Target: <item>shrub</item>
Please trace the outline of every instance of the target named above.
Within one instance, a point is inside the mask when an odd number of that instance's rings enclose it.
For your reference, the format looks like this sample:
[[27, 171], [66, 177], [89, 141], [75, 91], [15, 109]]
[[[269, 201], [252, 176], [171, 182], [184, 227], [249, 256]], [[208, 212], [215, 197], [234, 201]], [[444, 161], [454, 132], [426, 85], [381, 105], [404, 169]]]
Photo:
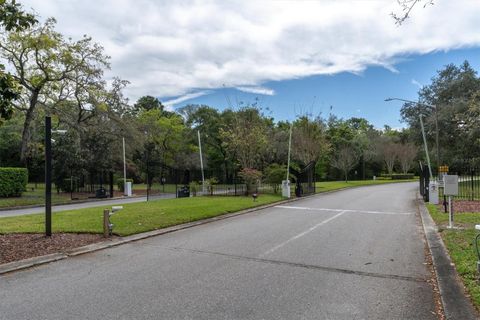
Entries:
[[262, 172], [255, 169], [249, 168], [245, 168], [240, 171], [238, 175], [243, 179], [247, 187], [246, 195], [247, 195], [256, 191], [259, 182], [262, 176]]
[[[119, 191], [123, 192], [124, 190], [124, 178], [118, 178], [116, 181], [117, 186]], [[126, 182], [132, 182], [133, 185], [133, 179], [126, 179]]]
[[0, 197], [4, 197], [21, 196], [22, 192], [26, 191], [26, 187], [28, 182], [28, 170], [25, 168], [13, 168], [0, 168]]
[[194, 197], [196, 196], [199, 189], [199, 183], [195, 181], [193, 181], [189, 183], [189, 187], [191, 192]]
[[274, 193], [278, 193], [279, 186], [285, 178], [286, 174], [286, 165], [272, 164], [266, 168], [265, 173], [265, 182], [269, 184], [273, 187]]
[[63, 191], [64, 192], [74, 192], [77, 187], [79, 180], [79, 178], [75, 177], [72, 178], [74, 179], [69, 178], [63, 179], [60, 185], [56, 184], [56, 187]]
[[214, 185], [216, 185], [219, 181], [214, 177], [210, 178], [205, 180], [205, 185], [207, 189], [207, 192], [211, 195], [213, 195], [214, 189]]
[[397, 180], [412, 179], [414, 178], [414, 174], [413, 173], [401, 174], [397, 174], [393, 173], [395, 174], [382, 174], [381, 177], [387, 179]]

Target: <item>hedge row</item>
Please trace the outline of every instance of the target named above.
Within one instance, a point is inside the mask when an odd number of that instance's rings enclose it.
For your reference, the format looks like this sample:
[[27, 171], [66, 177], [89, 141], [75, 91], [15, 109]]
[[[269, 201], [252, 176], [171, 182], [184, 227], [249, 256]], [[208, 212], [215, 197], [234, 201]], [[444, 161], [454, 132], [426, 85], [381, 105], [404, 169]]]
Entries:
[[28, 182], [28, 170], [25, 168], [0, 168], [0, 197], [4, 197], [21, 196], [22, 192], [26, 191], [26, 187]]
[[407, 179], [412, 179], [414, 178], [414, 174], [412, 173], [409, 173], [405, 174], [382, 174], [381, 176], [386, 179], [398, 180]]

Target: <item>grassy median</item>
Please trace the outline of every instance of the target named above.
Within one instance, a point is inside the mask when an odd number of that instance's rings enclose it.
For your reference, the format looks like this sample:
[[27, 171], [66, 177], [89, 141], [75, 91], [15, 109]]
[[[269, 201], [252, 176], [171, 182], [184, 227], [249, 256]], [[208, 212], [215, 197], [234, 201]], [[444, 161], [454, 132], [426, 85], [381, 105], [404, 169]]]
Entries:
[[[114, 224], [114, 233], [122, 236], [134, 234], [207, 218], [275, 202], [282, 199], [279, 195], [266, 195], [262, 195], [254, 202], [251, 197], [245, 197], [241, 196], [233, 197], [222, 196], [185, 198], [157, 200], [148, 202], [135, 203], [123, 205], [124, 209], [111, 216]], [[103, 206], [91, 208], [59, 212], [53, 215], [53, 232], [90, 233], [102, 233]], [[0, 218], [0, 234], [11, 233], [39, 233], [44, 232], [44, 214], [39, 214]]]
[[435, 205], [427, 204], [427, 207], [433, 219], [439, 227], [439, 231], [448, 250], [451, 258], [455, 264], [457, 270], [469, 292], [473, 301], [477, 308], [480, 308], [480, 293], [479, 276], [476, 270], [477, 257], [474, 245], [474, 238], [476, 235], [475, 224], [480, 224], [480, 213], [459, 213], [454, 215], [454, 225], [459, 229], [447, 229], [448, 223], [448, 214], [439, 211]]
[[394, 180], [390, 179], [388, 180], [355, 180], [346, 182], [344, 181], [330, 181], [316, 182], [316, 192], [318, 193], [330, 191], [334, 190], [347, 188], [361, 186], [375, 185], [392, 183], [405, 182], [411, 182], [418, 181], [418, 179], [414, 179], [404, 180], [406, 179], [398, 180]]

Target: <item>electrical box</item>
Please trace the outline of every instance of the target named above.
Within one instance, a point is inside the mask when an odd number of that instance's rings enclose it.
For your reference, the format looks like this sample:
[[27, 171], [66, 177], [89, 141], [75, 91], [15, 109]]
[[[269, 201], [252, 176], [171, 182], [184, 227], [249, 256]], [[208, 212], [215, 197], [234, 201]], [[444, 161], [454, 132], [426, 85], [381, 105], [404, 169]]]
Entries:
[[439, 202], [439, 194], [438, 183], [435, 181], [429, 183], [429, 203], [434, 204], [438, 204]]
[[290, 198], [290, 181], [288, 180], [283, 180], [282, 183], [282, 196], [286, 198]]
[[132, 182], [126, 182], [125, 187], [125, 195], [129, 197], [133, 196], [132, 195]]
[[448, 196], [454, 196], [458, 195], [458, 175], [444, 175], [444, 194]]

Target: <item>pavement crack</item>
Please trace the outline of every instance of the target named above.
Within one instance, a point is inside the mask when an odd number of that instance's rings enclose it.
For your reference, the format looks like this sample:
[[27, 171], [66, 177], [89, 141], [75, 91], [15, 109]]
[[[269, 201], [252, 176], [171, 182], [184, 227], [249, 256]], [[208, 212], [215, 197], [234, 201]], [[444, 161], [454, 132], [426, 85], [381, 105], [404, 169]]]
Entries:
[[427, 282], [427, 279], [420, 277], [405, 276], [401, 275], [377, 273], [355, 270], [331, 267], [291, 262], [286, 261], [252, 257], [230, 254], [218, 252], [184, 248], [178, 247], [165, 247], [165, 249], [173, 251], [179, 251], [195, 253], [197, 254], [212, 255], [227, 257], [233, 259], [263, 263], [287, 266], [306, 269], [347, 274], [355, 275], [363, 277], [369, 277], [387, 279], [400, 280], [414, 282]]

